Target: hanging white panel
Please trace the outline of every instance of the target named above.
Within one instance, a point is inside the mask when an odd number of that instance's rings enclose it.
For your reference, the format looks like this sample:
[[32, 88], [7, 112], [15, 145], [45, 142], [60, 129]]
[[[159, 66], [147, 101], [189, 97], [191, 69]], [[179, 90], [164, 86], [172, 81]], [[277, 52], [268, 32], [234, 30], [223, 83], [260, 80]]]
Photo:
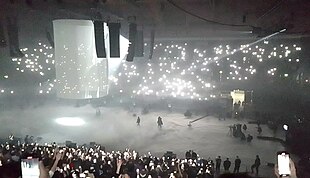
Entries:
[[[92, 21], [88, 20], [72, 20], [66, 19], [62, 20], [53, 20], [55, 51], [56, 73], [56, 78], [57, 82], [56, 86], [57, 92], [57, 98], [78, 99], [97, 98], [105, 96], [108, 94], [108, 59], [104, 58], [97, 58], [96, 53], [94, 31], [94, 26]], [[105, 33], [109, 32], [105, 23]], [[108, 33], [105, 37], [106, 44], [108, 40]]]

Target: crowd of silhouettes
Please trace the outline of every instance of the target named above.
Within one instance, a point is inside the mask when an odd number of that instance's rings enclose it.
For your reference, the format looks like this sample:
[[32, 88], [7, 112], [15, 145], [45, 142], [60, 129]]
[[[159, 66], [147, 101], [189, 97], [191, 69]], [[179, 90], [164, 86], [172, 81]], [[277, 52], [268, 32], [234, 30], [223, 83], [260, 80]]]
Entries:
[[[228, 177], [249, 176], [245, 174], [239, 174], [241, 165], [241, 159], [237, 155], [234, 161], [234, 167], [232, 172], [236, 174], [229, 174], [232, 164], [228, 157], [223, 162], [219, 155], [215, 160], [215, 165], [211, 158], [205, 159], [201, 158], [195, 151], [191, 150], [185, 152], [185, 158], [179, 158], [171, 152], [168, 152], [161, 157], [154, 156], [150, 152], [146, 154], [140, 155], [138, 151], [127, 149], [120, 151], [106, 151], [105, 147], [98, 144], [94, 144], [71, 147], [72, 146], [59, 146], [55, 143], [40, 145], [34, 142], [26, 136], [23, 143], [14, 140], [13, 134], [7, 141], [0, 146], [0, 178], [18, 178], [22, 175], [21, 166], [21, 160], [24, 158], [38, 158], [38, 165], [40, 174], [39, 178], [73, 178], [77, 177], [102, 178], [128, 178], [133, 177], [146, 178], [180, 178], [178, 177], [197, 178]], [[261, 162], [258, 154], [251, 168], [252, 172], [258, 175]], [[223, 165], [224, 170], [221, 170], [221, 165]]]

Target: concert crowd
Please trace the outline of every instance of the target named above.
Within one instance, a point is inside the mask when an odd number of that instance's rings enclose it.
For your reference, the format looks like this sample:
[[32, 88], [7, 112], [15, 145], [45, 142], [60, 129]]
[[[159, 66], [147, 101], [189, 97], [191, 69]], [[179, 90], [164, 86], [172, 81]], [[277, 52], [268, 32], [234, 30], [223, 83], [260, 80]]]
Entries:
[[[41, 178], [51, 177], [52, 178], [64, 178], [87, 177], [95, 178], [118, 177], [137, 177], [141, 178], [146, 177], [189, 177], [187, 178], [204, 177], [209, 178], [217, 176], [221, 173], [221, 161], [220, 156], [213, 161], [210, 158], [206, 159], [200, 158], [198, 154], [191, 150], [187, 151], [184, 158], [180, 159], [172, 152], [167, 151], [162, 157], [158, 157], [154, 156], [150, 153], [140, 155], [138, 151], [127, 149], [120, 151], [106, 151], [105, 147], [94, 143], [87, 145], [86, 144], [79, 146], [75, 144], [71, 144], [64, 146], [59, 146], [55, 143], [40, 145], [28, 137], [25, 138], [23, 143], [12, 135], [10, 135], [6, 142], [0, 145], [0, 178], [13, 178], [21, 177], [22, 173], [22, 167], [32, 168], [33, 166], [30, 160], [34, 159], [38, 160], [38, 166]], [[225, 169], [225, 173], [229, 172], [231, 163], [228, 159], [222, 162]], [[239, 167], [235, 165], [233, 173], [239, 173], [241, 161], [237, 156]]]

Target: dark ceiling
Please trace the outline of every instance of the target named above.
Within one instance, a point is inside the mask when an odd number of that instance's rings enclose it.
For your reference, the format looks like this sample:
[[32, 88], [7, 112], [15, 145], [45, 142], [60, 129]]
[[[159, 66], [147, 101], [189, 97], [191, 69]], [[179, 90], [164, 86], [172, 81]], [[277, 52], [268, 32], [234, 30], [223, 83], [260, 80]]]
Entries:
[[[200, 0], [8, 0], [0, 2], [1, 20], [8, 16], [18, 16], [20, 23], [32, 23], [39, 24], [35, 21], [41, 18], [42, 21], [49, 23], [54, 19], [65, 18], [88, 19], [101, 19], [113, 21], [118, 21], [126, 23], [135, 21], [140, 27], [146, 30], [155, 28], [157, 38], [199, 38], [203, 37], [208, 38], [217, 37], [227, 38], [231, 37], [246, 38], [259, 35], [263, 36], [280, 30], [286, 28], [286, 34], [282, 37], [299, 37], [308, 35], [310, 28], [310, 0]], [[256, 34], [248, 34], [253, 30], [253, 26]], [[43, 24], [45, 27], [49, 24]]]

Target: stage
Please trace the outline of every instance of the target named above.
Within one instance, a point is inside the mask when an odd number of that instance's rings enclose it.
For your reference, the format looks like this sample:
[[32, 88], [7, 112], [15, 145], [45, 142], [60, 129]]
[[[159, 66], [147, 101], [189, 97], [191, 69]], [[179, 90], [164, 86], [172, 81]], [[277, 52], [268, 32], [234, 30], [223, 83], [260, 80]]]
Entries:
[[[136, 108], [131, 111], [118, 107], [100, 107], [101, 115], [96, 117], [96, 109], [88, 105], [80, 107], [61, 105], [46, 104], [40, 107], [23, 109], [12, 109], [8, 111], [1, 111], [0, 120], [0, 136], [3, 138], [12, 133], [18, 137], [23, 138], [27, 135], [32, 135], [35, 137], [42, 137], [39, 143], [51, 142], [55, 141], [56, 143], [63, 144], [68, 140], [80, 144], [92, 142], [100, 143], [106, 147], [106, 150], [123, 150], [126, 148], [136, 149], [141, 154], [145, 154], [150, 151], [154, 155], [161, 156], [167, 151], [173, 151], [179, 157], [184, 158], [186, 150], [193, 150], [205, 159], [210, 158], [214, 160], [216, 156], [221, 155], [223, 161], [228, 156], [232, 162], [232, 170], [235, 157], [238, 155], [242, 159], [241, 171], [250, 171], [250, 166], [254, 163], [255, 155], [260, 155], [262, 165], [260, 169], [263, 176], [270, 177], [273, 171], [272, 168], [266, 166], [268, 162], [274, 163], [276, 152], [285, 148], [280, 144], [281, 143], [257, 139], [256, 125], [252, 124], [247, 124], [248, 128], [246, 134], [250, 133], [254, 138], [251, 143], [233, 137], [229, 135], [229, 126], [238, 123], [243, 124], [250, 121], [246, 119], [242, 120], [231, 119], [221, 120], [213, 116], [208, 116], [193, 123], [191, 127], [187, 127], [189, 122], [203, 116], [193, 114], [192, 118], [187, 118], [181, 112], [155, 111], [150, 110], [149, 114], [141, 115], [141, 108]], [[76, 126], [68, 126], [60, 125], [55, 119], [70, 117], [74, 120], [64, 124], [68, 125], [72, 124]], [[273, 132], [264, 125], [262, 125], [262, 136], [273, 136]], [[162, 117], [164, 125], [161, 130], [157, 126], [157, 120], [158, 116]], [[285, 133], [278, 131], [277, 137], [283, 138]], [[141, 119], [140, 126], [137, 126], [136, 121], [138, 115]]]

